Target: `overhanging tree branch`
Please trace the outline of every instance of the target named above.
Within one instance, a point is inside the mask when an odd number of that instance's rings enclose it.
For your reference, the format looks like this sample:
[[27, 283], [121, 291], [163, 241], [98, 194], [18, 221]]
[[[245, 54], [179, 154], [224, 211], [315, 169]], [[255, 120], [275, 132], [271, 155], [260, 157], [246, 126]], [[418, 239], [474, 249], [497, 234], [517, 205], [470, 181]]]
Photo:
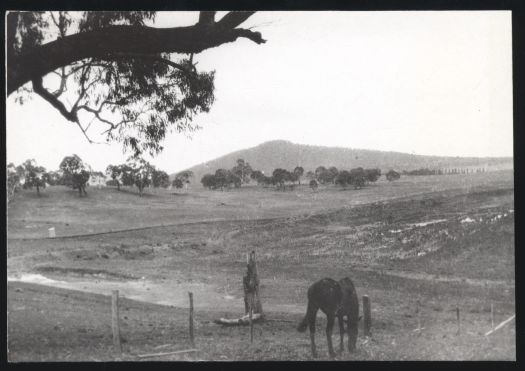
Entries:
[[[251, 16], [254, 12], [229, 12], [220, 21], [210, 23], [206, 28], [198, 23], [192, 26], [169, 28], [159, 28], [140, 26], [116, 25], [94, 30], [61, 37], [56, 40], [34, 48], [27, 52], [17, 55], [8, 53], [7, 94], [9, 95], [23, 85], [37, 77], [42, 77], [51, 72], [80, 60], [91, 58], [100, 58], [109, 54], [120, 53], [158, 54], [163, 53], [175, 53], [188, 54], [195, 53], [227, 43], [233, 42], [239, 38], [245, 38], [259, 44], [265, 42], [260, 33], [240, 28], [235, 28]], [[208, 21], [212, 18], [210, 13], [200, 18]]]

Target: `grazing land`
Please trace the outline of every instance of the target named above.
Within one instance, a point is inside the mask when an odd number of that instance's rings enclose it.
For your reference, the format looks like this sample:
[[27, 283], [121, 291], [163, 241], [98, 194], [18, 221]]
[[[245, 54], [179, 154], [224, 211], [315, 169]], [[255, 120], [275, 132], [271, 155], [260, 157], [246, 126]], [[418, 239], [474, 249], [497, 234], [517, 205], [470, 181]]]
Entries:
[[[136, 355], [190, 348], [188, 336], [188, 291], [194, 292], [197, 352], [161, 357], [154, 360], [310, 360], [309, 335], [296, 332], [296, 326], [306, 311], [306, 290], [311, 283], [323, 277], [352, 277], [359, 296], [368, 295], [372, 303], [372, 337], [365, 338], [360, 327], [356, 353], [338, 356], [344, 360], [460, 360], [469, 359], [516, 360], [514, 322], [489, 336], [483, 334], [491, 329], [491, 303], [495, 311], [495, 325], [515, 314], [514, 247], [514, 191], [512, 171], [460, 175], [405, 177], [390, 183], [383, 179], [361, 190], [345, 190], [331, 185], [314, 192], [304, 185], [285, 192], [252, 186], [222, 192], [196, 189], [185, 192], [156, 191], [139, 198], [133, 190], [88, 189], [88, 197], [79, 198], [76, 192], [58, 186], [44, 190], [41, 197], [30, 191], [20, 192], [8, 207], [8, 344], [10, 361], [139, 360]], [[223, 327], [212, 322], [220, 317], [238, 318], [244, 312], [242, 281], [248, 251], [257, 251], [263, 307], [269, 320], [255, 327], [254, 343], [250, 345], [248, 327]], [[110, 292], [117, 288], [122, 295], [121, 314], [124, 354], [116, 354], [112, 348]], [[318, 315], [317, 340], [320, 359], [329, 359], [324, 335], [325, 317]], [[50, 226], [56, 227], [57, 239], [46, 238]], [[456, 308], [460, 308], [461, 330], [457, 333]], [[338, 334], [334, 334], [334, 344], [338, 344]]]

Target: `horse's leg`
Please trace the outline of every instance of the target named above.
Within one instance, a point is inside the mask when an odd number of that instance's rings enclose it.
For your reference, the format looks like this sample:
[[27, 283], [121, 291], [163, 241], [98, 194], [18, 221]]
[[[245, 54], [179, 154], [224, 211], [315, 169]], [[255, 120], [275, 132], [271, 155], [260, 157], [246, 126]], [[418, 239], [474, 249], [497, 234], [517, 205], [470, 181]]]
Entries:
[[316, 317], [318, 309], [318, 308], [314, 306], [309, 302], [308, 304], [307, 313], [308, 322], [310, 334], [311, 344], [312, 357], [317, 359], [318, 355], [316, 350], [315, 339], [315, 331]]
[[348, 348], [349, 352], [353, 352], [356, 348], [356, 344], [358, 333], [358, 316], [355, 316], [355, 319], [350, 313], [348, 316], [347, 332], [348, 330]]
[[332, 338], [332, 333], [335, 320], [335, 314], [327, 314], [327, 320], [326, 333], [328, 346], [329, 354], [331, 357], [335, 357], [335, 353], [333, 349]]
[[340, 343], [339, 354], [342, 354], [344, 345], [344, 316], [340, 314], [338, 316], [338, 321], [340, 333]]

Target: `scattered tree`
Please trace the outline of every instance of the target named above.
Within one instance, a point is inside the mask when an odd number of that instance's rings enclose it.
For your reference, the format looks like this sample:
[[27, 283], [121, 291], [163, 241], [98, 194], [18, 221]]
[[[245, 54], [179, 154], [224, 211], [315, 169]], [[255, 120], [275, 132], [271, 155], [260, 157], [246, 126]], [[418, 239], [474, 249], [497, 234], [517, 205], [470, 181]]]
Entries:
[[[185, 170], [176, 174], [175, 178], [172, 184], [174, 186], [177, 188], [182, 188], [185, 185], [190, 184], [190, 179], [194, 176], [193, 172], [189, 170]], [[183, 184], [179, 187], [178, 184]]]
[[21, 177], [23, 172], [21, 171], [20, 167], [15, 167], [14, 163], [9, 163], [6, 170], [7, 176], [8, 195], [7, 199], [8, 203], [14, 198], [14, 194], [17, 192], [21, 185]]
[[46, 173], [46, 178], [45, 180], [49, 185], [53, 186], [60, 185], [63, 183], [62, 180], [62, 175], [57, 171], [50, 171]]
[[128, 164], [131, 169], [131, 173], [133, 174], [134, 184], [138, 188], [139, 192], [139, 196], [142, 197], [144, 189], [152, 184], [152, 180], [155, 169], [151, 164], [142, 158], [132, 157], [128, 160]]
[[89, 166], [82, 161], [80, 157], [75, 154], [71, 156], [66, 156], [62, 161], [59, 167], [62, 172], [63, 176], [63, 180], [64, 184], [78, 190], [79, 192], [79, 196], [82, 196], [82, 194], [87, 195], [85, 188], [88, 181], [90, 177], [91, 170]]
[[390, 170], [386, 175], [386, 177], [388, 181], [392, 181], [396, 180], [400, 178], [400, 174], [397, 172], [393, 170]]
[[109, 165], [106, 170], [106, 174], [112, 178], [113, 182], [111, 182], [111, 185], [116, 185], [118, 190], [120, 191], [120, 185], [127, 186], [131, 186], [134, 184], [134, 180], [133, 173], [131, 167], [127, 164], [121, 164], [119, 165]]
[[354, 189], [359, 189], [363, 188], [366, 183], [367, 179], [366, 174], [363, 168], [359, 167], [360, 168], [351, 169], [350, 172], [350, 182], [354, 187]]
[[154, 169], [152, 175], [152, 183], [153, 187], [157, 188], [161, 187], [164, 188], [168, 188], [170, 184], [170, 181], [169, 176], [165, 171], [159, 170]]
[[299, 186], [300, 184], [300, 178], [303, 176], [304, 172], [304, 168], [300, 166], [298, 166], [294, 169], [293, 174], [295, 175], [299, 182]]
[[37, 165], [35, 159], [27, 160], [22, 164], [24, 171], [23, 176], [24, 180], [23, 189], [31, 189], [35, 187], [38, 195], [40, 196], [40, 188], [46, 188], [46, 180], [47, 176], [45, 168]]
[[334, 166], [330, 166], [332, 167], [328, 168], [328, 172], [327, 179], [326, 177], [327, 182], [330, 182], [334, 183], [337, 176], [339, 172], [337, 168]]
[[172, 183], [172, 186], [178, 189], [179, 189], [183, 188], [184, 184], [183, 180], [180, 178], [175, 178]]
[[250, 176], [253, 170], [249, 164], [250, 163], [246, 162], [242, 159], [238, 159], [237, 161], [237, 165], [236, 166], [232, 168], [232, 173], [239, 178], [240, 178], [242, 183], [249, 183], [250, 179]]
[[278, 184], [279, 188], [280, 188], [284, 190], [284, 185], [286, 181], [290, 179], [289, 173], [286, 169], [278, 168], [273, 171], [272, 176], [275, 182]]
[[116, 185], [118, 190], [120, 191], [121, 180], [122, 174], [122, 165], [108, 165], [106, 169], [106, 173], [112, 180], [112, 182], [106, 182], [107, 185]]
[[250, 178], [253, 180], [257, 181], [258, 184], [260, 184], [264, 183], [264, 175], [261, 171], [257, 170], [253, 171], [252, 172], [250, 175]]
[[327, 169], [323, 166], [320, 166], [315, 169], [315, 179], [319, 181], [324, 173], [326, 173]]
[[381, 175], [381, 170], [378, 168], [374, 168], [376, 169], [365, 169], [365, 175], [368, 182], [376, 182], [379, 178]]
[[352, 184], [352, 177], [350, 172], [345, 170], [342, 170], [338, 175], [335, 180], [335, 183], [345, 188], [349, 185]]
[[229, 178], [229, 174], [228, 170], [224, 169], [217, 169], [214, 175], [215, 179], [215, 186], [216, 188], [220, 188], [222, 190], [227, 186], [230, 179]]
[[206, 188], [210, 189], [214, 189], [216, 187], [215, 176], [212, 174], [206, 174], [202, 177], [201, 181], [202, 185]]

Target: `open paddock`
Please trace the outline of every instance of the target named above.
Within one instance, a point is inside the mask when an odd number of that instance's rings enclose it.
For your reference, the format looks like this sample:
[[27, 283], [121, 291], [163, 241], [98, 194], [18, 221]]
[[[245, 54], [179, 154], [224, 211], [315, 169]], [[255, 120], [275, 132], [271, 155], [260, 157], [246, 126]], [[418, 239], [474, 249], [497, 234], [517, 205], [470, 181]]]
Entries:
[[[306, 309], [306, 288], [321, 277], [352, 277], [359, 296], [368, 295], [372, 303], [372, 338], [364, 338], [361, 326], [355, 355], [344, 353], [339, 360], [405, 360], [516, 359], [514, 322], [486, 338], [483, 334], [491, 328], [490, 305], [494, 306], [496, 324], [515, 314], [514, 285], [514, 192], [512, 171], [481, 174], [403, 177], [395, 182], [380, 181], [362, 190], [342, 190], [332, 185], [313, 192], [305, 185], [285, 192], [251, 186], [222, 192], [197, 189], [176, 196], [165, 190], [141, 198], [132, 192], [113, 189], [88, 189], [88, 197], [80, 198], [72, 191], [58, 187], [43, 190], [43, 198], [24, 190], [9, 207], [8, 264], [9, 360], [137, 360], [136, 355], [189, 348], [187, 324], [188, 291], [194, 292], [197, 352], [158, 358], [162, 360], [310, 360], [309, 337], [295, 330]], [[268, 318], [284, 321], [268, 321], [255, 327], [255, 342], [250, 346], [248, 327], [222, 327], [212, 322], [219, 317], [235, 318], [244, 313], [242, 284], [247, 252], [256, 249], [263, 307]], [[121, 314], [124, 355], [115, 354], [112, 348], [110, 292], [117, 288], [123, 297]], [[324, 333], [325, 317], [318, 315], [317, 343], [321, 359], [328, 359]], [[58, 235], [74, 237], [46, 239], [48, 227], [55, 226]], [[461, 333], [457, 335], [456, 308], [461, 312]], [[422, 331], [417, 331], [416, 307], [418, 302]], [[17, 282], [31, 273], [35, 283]], [[334, 344], [338, 344], [338, 333], [334, 331]]]

